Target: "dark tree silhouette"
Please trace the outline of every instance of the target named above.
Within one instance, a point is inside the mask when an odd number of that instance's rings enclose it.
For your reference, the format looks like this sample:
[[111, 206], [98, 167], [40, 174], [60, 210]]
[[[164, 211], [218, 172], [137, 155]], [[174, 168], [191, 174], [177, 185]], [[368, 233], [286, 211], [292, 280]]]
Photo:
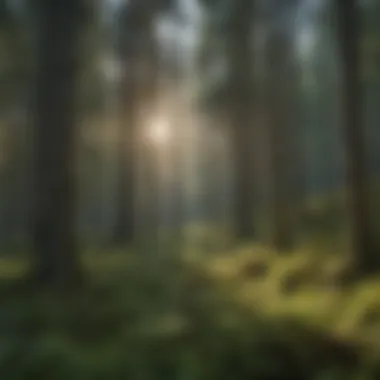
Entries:
[[114, 242], [120, 245], [131, 244], [136, 237], [137, 201], [137, 181], [136, 172], [138, 165], [137, 159], [139, 146], [138, 137], [138, 128], [141, 121], [141, 108], [147, 109], [154, 103], [157, 89], [158, 60], [158, 53], [154, 33], [154, 21], [159, 12], [172, 10], [175, 6], [175, 2], [171, 0], [164, 0], [158, 1], [146, 0], [140, 1], [134, 0], [125, 4], [120, 13], [119, 55], [123, 62], [123, 77], [121, 85], [121, 100], [119, 134], [117, 154], [118, 158], [118, 181], [116, 198], [117, 212], [114, 234]]
[[136, 213], [135, 215], [137, 185], [136, 184], [136, 176], [137, 140], [136, 135], [137, 131], [139, 98], [138, 97], [138, 78], [137, 73], [139, 61], [138, 61], [137, 50], [142, 31], [141, 17], [136, 6], [136, 2], [126, 3], [120, 11], [119, 52], [122, 63], [122, 79], [120, 85], [120, 114], [117, 153], [117, 167], [116, 208], [116, 217], [113, 240], [115, 244], [120, 245], [131, 243], [135, 236], [135, 225]]
[[83, 16], [83, 2], [76, 0], [67, 0], [63, 2], [48, 0], [40, 0], [39, 5], [39, 29], [38, 70], [35, 115], [35, 156], [33, 201], [35, 205], [33, 232], [33, 249], [35, 261], [34, 274], [37, 280], [45, 285], [64, 284], [71, 284], [80, 278], [81, 269], [78, 260], [75, 222], [76, 216], [76, 183], [75, 179], [76, 157], [76, 132], [75, 113], [77, 77], [80, 56], [78, 46]]
[[292, 249], [294, 239], [292, 202], [295, 183], [295, 174], [294, 161], [295, 147], [293, 143], [295, 139], [293, 124], [295, 78], [294, 63], [295, 59], [294, 38], [292, 23], [295, 7], [299, 4], [297, 0], [272, 1], [266, 9], [264, 14], [268, 17], [267, 56], [266, 67], [267, 73], [266, 77], [267, 85], [266, 112], [268, 120], [268, 131], [270, 135], [272, 175], [273, 189], [273, 245], [280, 251]]
[[230, 73], [231, 89], [230, 107], [232, 162], [234, 181], [234, 198], [233, 210], [235, 226], [235, 237], [241, 240], [251, 240], [254, 234], [253, 227], [253, 202], [254, 190], [252, 138], [253, 138], [252, 107], [254, 107], [252, 84], [253, 62], [252, 41], [254, 0], [243, 0], [231, 3], [230, 24], [226, 33], [227, 56]]
[[363, 115], [363, 92], [361, 87], [359, 42], [360, 34], [360, 15], [359, 2], [355, 0], [336, 0], [338, 19], [338, 31], [341, 55], [342, 75], [342, 112], [347, 164], [347, 177], [352, 218], [352, 232], [353, 250], [358, 270], [366, 272], [376, 269], [375, 261], [376, 257], [375, 243], [371, 223], [368, 171], [365, 142], [365, 133]]
[[[226, 65], [226, 74], [221, 83], [215, 85], [205, 102], [209, 105], [216, 105], [216, 112], [223, 115], [229, 128], [234, 195], [232, 209], [232, 214], [235, 238], [239, 240], [251, 240], [254, 236], [253, 216], [254, 180], [253, 160], [255, 156], [253, 150], [253, 116], [254, 112], [253, 71], [254, 60], [252, 47], [253, 35], [254, 11], [255, 1], [249, 0], [235, 1], [231, 0], [223, 1], [209, 1], [202, 1], [210, 16], [210, 30], [223, 40], [223, 53]], [[207, 61], [214, 52], [205, 46], [200, 56], [201, 66], [207, 66]], [[204, 38], [210, 38], [209, 34]]]

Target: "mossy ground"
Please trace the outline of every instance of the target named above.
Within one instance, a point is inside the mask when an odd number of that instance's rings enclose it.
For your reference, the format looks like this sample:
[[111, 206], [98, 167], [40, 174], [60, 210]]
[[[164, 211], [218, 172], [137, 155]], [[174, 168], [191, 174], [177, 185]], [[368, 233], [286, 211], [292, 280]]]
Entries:
[[[52, 294], [19, 295], [6, 290], [1, 293], [0, 334], [0, 374], [9, 380], [18, 379], [184, 379], [217, 380], [222, 379], [377, 379], [377, 359], [380, 348], [380, 276], [349, 284], [342, 280], [346, 262], [344, 255], [322, 254], [306, 247], [283, 255], [277, 255], [264, 246], [249, 245], [232, 250], [203, 254], [185, 252], [181, 260], [162, 257], [149, 266], [149, 255], [143, 257], [131, 252], [87, 252], [82, 256], [88, 275], [88, 283], [85, 289], [69, 297], [58, 297]], [[0, 277], [5, 285], [22, 277], [27, 268], [26, 259], [3, 259], [0, 264]]]

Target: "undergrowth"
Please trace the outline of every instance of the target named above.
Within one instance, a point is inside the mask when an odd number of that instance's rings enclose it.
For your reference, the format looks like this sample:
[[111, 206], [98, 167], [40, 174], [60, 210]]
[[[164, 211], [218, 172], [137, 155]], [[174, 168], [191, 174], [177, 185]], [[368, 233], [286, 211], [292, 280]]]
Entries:
[[[170, 379], [225, 380], [327, 379], [342, 380], [377, 379], [377, 355], [375, 347], [336, 329], [337, 317], [329, 324], [321, 310], [329, 304], [315, 295], [328, 291], [302, 287], [288, 294], [281, 288], [284, 277], [308, 262], [309, 258], [289, 257], [281, 261], [257, 248], [255, 256], [247, 252], [235, 253], [227, 266], [222, 257], [182, 263], [167, 260], [155, 266], [147, 266], [132, 256], [119, 254], [88, 257], [83, 260], [88, 263], [93, 259], [87, 286], [84, 290], [70, 297], [58, 297], [52, 294], [38, 294], [12, 295], [9, 291], [0, 293], [0, 376], [5, 379], [91, 380], [136, 379], [153, 380]], [[346, 313], [347, 325], [358, 323], [356, 314], [375, 302], [374, 284], [357, 285], [354, 298], [346, 304], [356, 310]], [[267, 271], [254, 271], [258, 261], [270, 266]], [[243, 270], [249, 264], [252, 272]], [[345, 298], [343, 289], [338, 297]], [[109, 267], [100, 265], [104, 261]]]

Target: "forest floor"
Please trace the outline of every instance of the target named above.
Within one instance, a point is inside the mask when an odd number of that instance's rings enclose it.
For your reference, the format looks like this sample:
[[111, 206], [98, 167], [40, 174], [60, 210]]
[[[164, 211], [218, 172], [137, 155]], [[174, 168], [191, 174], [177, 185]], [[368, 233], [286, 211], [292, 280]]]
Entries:
[[[345, 280], [347, 262], [342, 255], [323, 254], [305, 249], [278, 256], [263, 246], [252, 246], [205, 255], [186, 254], [182, 260], [141, 258], [132, 253], [118, 252], [101, 253], [89, 252], [82, 257], [89, 276], [89, 286], [73, 298], [62, 299], [46, 294], [21, 297], [2, 292], [0, 302], [0, 374], [6, 374], [7, 379], [151, 379], [198, 379], [202, 380], [247, 379], [377, 379], [380, 353], [380, 276], [353, 283]], [[26, 268], [26, 260], [4, 258], [0, 263], [0, 277], [5, 283], [21, 277]], [[293, 374], [285, 378], [284, 371]]]

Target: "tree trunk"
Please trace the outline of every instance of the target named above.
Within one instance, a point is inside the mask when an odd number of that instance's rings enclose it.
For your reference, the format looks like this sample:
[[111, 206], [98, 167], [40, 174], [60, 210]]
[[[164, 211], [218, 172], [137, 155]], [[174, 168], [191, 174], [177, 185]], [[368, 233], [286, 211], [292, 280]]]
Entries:
[[[135, 218], [136, 196], [136, 177], [135, 172], [136, 168], [137, 146], [137, 141], [136, 137], [137, 129], [138, 96], [135, 70], [129, 71], [124, 73], [124, 79], [122, 83], [119, 127], [117, 151], [117, 169], [116, 208], [116, 220], [113, 239], [114, 244], [121, 246], [127, 245], [132, 243], [135, 237]], [[129, 66], [127, 62], [126, 66]]]
[[253, 17], [253, 2], [249, 0], [237, 2], [233, 6], [231, 19], [233, 19], [230, 33], [227, 37], [227, 56], [231, 77], [230, 81], [232, 88], [231, 97], [229, 101], [230, 115], [232, 167], [234, 182], [234, 197], [233, 208], [234, 234], [236, 239], [243, 241], [251, 240], [254, 236], [253, 217], [254, 179], [252, 141], [252, 121], [253, 93], [252, 89], [253, 53], [251, 48]]
[[293, 248], [294, 242], [294, 227], [292, 217], [292, 206], [295, 168], [292, 159], [294, 156], [294, 149], [292, 142], [294, 131], [292, 127], [292, 92], [291, 74], [292, 46], [288, 30], [277, 29], [275, 24], [267, 43], [268, 54], [267, 61], [268, 72], [267, 76], [268, 80], [267, 116], [269, 119], [268, 131], [270, 135], [272, 175], [273, 196], [273, 245], [279, 251], [287, 251]]
[[78, 66], [80, 56], [77, 43], [81, 25], [80, 2], [76, 0], [68, 0], [61, 2], [42, 0], [41, 5], [39, 60], [35, 116], [35, 146], [34, 191], [35, 212], [33, 229], [34, 275], [37, 281], [47, 286], [58, 284], [71, 285], [81, 279], [81, 270], [78, 260], [75, 222], [76, 218], [76, 132], [75, 113]]
[[370, 210], [368, 177], [365, 146], [365, 136], [363, 122], [362, 91], [360, 80], [359, 36], [360, 30], [359, 22], [360, 12], [357, 0], [336, 0], [339, 22], [339, 38], [341, 50], [342, 74], [342, 111], [345, 139], [347, 166], [347, 179], [349, 191], [352, 220], [352, 232], [353, 252], [358, 270], [366, 272], [376, 269], [375, 260], [375, 242], [372, 230]]
[[117, 212], [114, 234], [114, 243], [121, 246], [133, 243], [136, 238], [137, 222], [136, 218], [137, 206], [137, 183], [138, 153], [140, 141], [138, 137], [140, 127], [146, 123], [140, 117], [140, 110], [143, 108], [151, 111], [152, 100], [156, 89], [156, 62], [157, 58], [153, 27], [154, 13], [151, 8], [139, 1], [126, 2], [125, 15], [123, 21], [123, 35], [121, 39], [124, 64], [124, 80], [122, 84], [121, 118], [120, 123], [118, 153], [118, 180], [116, 200]]
[[245, 110], [241, 109], [242, 107], [238, 106], [235, 112], [240, 113], [240, 117], [237, 114], [231, 127], [232, 137], [232, 157], [234, 185], [234, 199], [233, 206], [235, 238], [242, 241], [248, 241], [254, 239], [253, 212], [253, 198], [254, 194], [253, 171], [253, 165], [252, 138], [249, 120], [244, 118]]

